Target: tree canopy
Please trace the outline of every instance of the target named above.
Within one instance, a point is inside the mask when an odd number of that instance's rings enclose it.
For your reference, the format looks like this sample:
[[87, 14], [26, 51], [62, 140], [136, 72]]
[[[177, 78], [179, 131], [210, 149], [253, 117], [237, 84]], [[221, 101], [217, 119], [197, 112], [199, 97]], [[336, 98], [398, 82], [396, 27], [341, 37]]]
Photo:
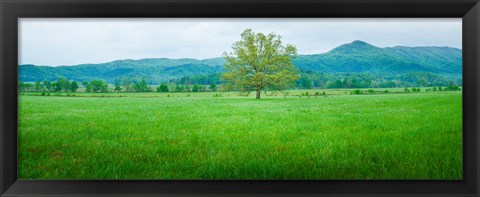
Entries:
[[250, 29], [246, 29], [241, 35], [241, 40], [234, 43], [232, 47], [233, 51], [224, 53], [224, 57], [226, 61], [225, 66], [225, 72], [221, 78], [230, 86], [242, 92], [256, 91], [256, 99], [260, 99], [260, 95], [261, 91], [274, 90], [282, 90], [293, 85], [300, 76], [298, 69], [292, 63], [292, 59], [296, 54], [296, 50], [295, 46], [288, 44], [283, 46], [280, 35], [273, 33], [266, 35], [262, 33], [255, 33]]

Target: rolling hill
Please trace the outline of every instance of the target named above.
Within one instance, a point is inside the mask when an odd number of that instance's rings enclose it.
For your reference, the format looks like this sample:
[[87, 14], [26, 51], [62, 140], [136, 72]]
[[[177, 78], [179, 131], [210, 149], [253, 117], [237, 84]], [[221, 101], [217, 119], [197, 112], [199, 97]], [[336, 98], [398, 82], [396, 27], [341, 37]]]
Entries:
[[426, 72], [438, 74], [461, 74], [462, 64], [462, 52], [460, 49], [445, 47], [394, 47], [382, 48], [371, 45], [362, 41], [354, 41], [354, 42], [336, 47], [328, 52], [322, 54], [312, 55], [300, 55], [294, 60], [294, 64], [299, 68], [303, 70], [308, 70], [316, 72], [325, 72], [329, 73], [340, 72], [350, 72], [355, 73], [362, 72], [391, 74], [394, 73], [421, 72]]
[[[400, 46], [380, 48], [359, 40], [347, 44], [341, 45], [325, 53], [310, 55], [297, 55], [292, 62], [303, 72], [340, 73], [369, 73], [387, 75], [392, 75], [406, 73], [423, 72], [438, 75], [461, 77], [462, 69], [462, 50], [449, 47], [412, 47]], [[135, 60], [120, 60], [98, 64], [85, 64], [69, 66], [55, 66], [19, 65], [19, 80], [29, 82], [47, 80], [55, 80], [59, 77], [64, 77], [71, 80], [80, 81], [89, 81], [95, 79], [101, 79], [111, 83], [116, 79], [124, 77], [131, 77], [135, 79], [145, 79], [151, 84], [158, 84], [167, 80], [179, 78], [186, 76], [207, 75], [223, 72], [224, 58], [216, 58], [199, 60], [186, 58], [180, 59], [154, 58]]]

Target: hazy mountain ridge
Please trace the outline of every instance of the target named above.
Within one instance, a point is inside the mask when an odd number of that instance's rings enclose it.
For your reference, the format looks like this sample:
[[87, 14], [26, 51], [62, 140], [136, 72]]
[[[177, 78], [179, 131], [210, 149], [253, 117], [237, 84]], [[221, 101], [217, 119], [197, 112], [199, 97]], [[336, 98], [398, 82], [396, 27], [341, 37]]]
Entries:
[[[299, 55], [292, 61], [300, 70], [304, 71], [334, 73], [381, 73], [387, 75], [415, 72], [424, 72], [442, 75], [454, 75], [461, 76], [462, 70], [462, 50], [449, 47], [410, 47], [400, 46], [380, 48], [361, 41], [355, 41], [337, 47], [325, 53], [310, 55]], [[115, 79], [124, 77], [145, 78], [151, 84], [158, 84], [164, 81], [185, 76], [206, 75], [223, 72], [224, 59], [219, 57], [200, 60], [188, 58], [177, 59], [159, 58], [149, 58], [137, 60], [118, 60], [110, 62], [97, 64], [83, 64], [71, 66], [63, 66], [53, 67], [49, 66], [19, 65], [19, 80], [27, 82], [47, 80], [54, 80], [60, 76], [77, 81], [89, 81], [95, 79], [102, 79], [112, 84]]]
[[392, 47], [382, 48], [371, 45], [362, 41], [354, 41], [352, 43], [341, 45], [325, 53], [316, 55], [300, 55], [294, 60], [294, 64], [301, 69], [317, 72], [351, 72], [388, 73], [423, 72], [427, 72], [439, 74], [450, 74], [454, 73], [461, 74], [462, 62], [461, 58], [462, 51], [459, 49], [444, 47]]

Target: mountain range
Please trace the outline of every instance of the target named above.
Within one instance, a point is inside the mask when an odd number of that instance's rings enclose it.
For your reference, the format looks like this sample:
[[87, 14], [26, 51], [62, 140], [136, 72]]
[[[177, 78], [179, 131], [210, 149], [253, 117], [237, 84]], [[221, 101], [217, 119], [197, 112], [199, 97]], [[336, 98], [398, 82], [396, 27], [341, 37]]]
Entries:
[[[423, 72], [443, 76], [461, 78], [462, 70], [462, 50], [450, 47], [435, 47], [431, 46], [419, 47], [396, 46], [392, 47], [377, 47], [362, 41], [357, 40], [350, 43], [344, 44], [322, 54], [304, 55], [297, 55], [293, 60], [293, 64], [303, 72], [336, 73], [368, 73], [384, 75], [393, 75], [406, 73]], [[19, 65], [19, 80], [26, 82], [49, 80], [53, 81], [60, 77], [64, 77], [71, 80], [80, 81], [90, 81], [94, 79], [102, 79], [112, 84], [116, 78], [129, 77], [140, 80], [145, 79], [151, 84], [159, 84], [165, 81], [182, 77], [214, 74], [223, 72], [224, 59], [221, 57], [201, 60], [186, 58], [179, 59], [157, 58], [152, 58], [136, 60], [120, 60], [97, 64], [84, 64], [68, 66], [42, 66], [27, 64]]]

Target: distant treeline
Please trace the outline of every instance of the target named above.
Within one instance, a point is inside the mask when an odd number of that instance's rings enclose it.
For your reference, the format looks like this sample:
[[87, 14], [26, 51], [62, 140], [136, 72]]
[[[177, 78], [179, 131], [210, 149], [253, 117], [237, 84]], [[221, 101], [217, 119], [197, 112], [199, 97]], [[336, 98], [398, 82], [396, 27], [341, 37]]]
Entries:
[[63, 77], [59, 77], [56, 81], [51, 81], [47, 80], [41, 81], [37, 81], [33, 83], [18, 81], [18, 91], [21, 92], [77, 92], [79, 88], [84, 88], [84, 92], [112, 92], [110, 91], [120, 92], [124, 89], [124, 92], [151, 92], [151, 87], [148, 85], [146, 80], [144, 79], [139, 82], [133, 81], [129, 79], [119, 80], [115, 82], [113, 89], [109, 88], [109, 84], [105, 81], [101, 80], [84, 81], [80, 83], [75, 81], [71, 81]]
[[166, 83], [172, 84], [189, 85], [195, 84], [204, 85], [209, 85], [213, 83], [217, 84], [221, 84], [222, 83], [221, 78], [221, 73], [215, 73], [217, 74], [203, 75], [187, 76], [175, 79], [170, 80], [165, 82]]
[[407, 87], [422, 87], [445, 86], [453, 85], [461, 86], [462, 82], [461, 78], [453, 79], [449, 79], [442, 76], [424, 72], [408, 73], [388, 76], [368, 73], [338, 73], [334, 74], [330, 73], [322, 73], [308, 72], [302, 72], [302, 76], [296, 83], [296, 87], [299, 89], [306, 89], [319, 88], [323, 89], [338, 88], [384, 88]]
[[[461, 86], [462, 82], [461, 77], [453, 78], [450, 79], [439, 75], [423, 72], [416, 72], [394, 75], [382, 75], [367, 73], [322, 73], [307, 71], [302, 71], [301, 78], [295, 82], [295, 89], [318, 89], [341, 88], [383, 88], [406, 87], [422, 87], [445, 86]], [[212, 74], [208, 75], [187, 76], [176, 79], [169, 80], [166, 84], [189, 85], [197, 84], [200, 85], [208, 85], [212, 83], [218, 84], [222, 84], [221, 78], [221, 74]]]
[[[166, 81], [158, 85], [151, 86], [146, 79], [142, 79], [131, 77], [124, 77], [116, 79], [112, 85], [102, 80], [97, 80], [78, 82], [69, 80], [63, 77], [59, 77], [56, 82], [47, 80], [32, 82], [34, 83], [18, 81], [18, 92], [77, 92], [80, 87], [85, 92], [189, 92], [204, 92], [227, 91], [221, 80], [221, 73], [217, 74], [188, 76], [183, 77]], [[408, 87], [424, 87], [455, 86], [462, 86], [462, 81], [460, 77], [454, 78], [449, 78], [431, 73], [419, 72], [394, 75], [384, 76], [376, 74], [366, 73], [322, 73], [306, 71], [302, 71], [301, 78], [295, 82], [295, 89], [320, 89], [343, 88], [385, 88]]]
[[71, 81], [65, 78], [61, 77], [56, 81], [50, 81], [48, 80], [32, 82], [34, 83], [18, 81], [18, 92], [70, 92], [77, 92], [81, 87], [83, 92], [93, 92], [97, 93], [114, 92], [150, 92], [154, 91], [161, 92], [196, 92], [217, 91], [217, 84], [212, 82], [208, 85], [202, 85], [198, 84], [190, 85], [184, 85], [180, 84], [178, 85], [171, 83], [163, 83], [154, 88], [148, 84], [145, 79], [138, 81], [136, 81], [131, 78], [124, 78], [116, 80], [114, 84], [110, 85], [106, 82], [102, 80], [85, 81], [80, 83], [75, 81]]
[[[425, 92], [429, 92], [434, 91], [432, 92], [449, 91], [461, 91], [461, 88], [457, 86], [451, 85], [444, 87], [439, 86], [437, 87], [432, 87], [424, 89]], [[377, 90], [377, 92], [373, 89], [369, 89], [365, 91], [365, 90], [356, 89], [351, 91], [350, 92], [351, 95], [356, 94], [354, 95], [363, 94], [375, 94], [379, 92]], [[408, 87], [405, 87], [403, 91], [404, 93], [415, 92], [420, 92], [423, 91], [419, 88], [412, 87], [410, 90]], [[390, 92], [386, 89], [382, 91], [384, 92], [382, 93], [388, 93]], [[304, 95], [308, 96], [308, 92], [304, 92], [306, 93], [302, 93], [302, 97]]]
[[77, 92], [79, 86], [78, 82], [74, 81], [71, 81], [65, 78], [61, 77], [60, 77], [55, 81], [51, 81], [47, 80], [41, 81], [37, 81], [33, 83], [24, 82], [20, 81], [18, 83], [18, 91], [21, 92]]

